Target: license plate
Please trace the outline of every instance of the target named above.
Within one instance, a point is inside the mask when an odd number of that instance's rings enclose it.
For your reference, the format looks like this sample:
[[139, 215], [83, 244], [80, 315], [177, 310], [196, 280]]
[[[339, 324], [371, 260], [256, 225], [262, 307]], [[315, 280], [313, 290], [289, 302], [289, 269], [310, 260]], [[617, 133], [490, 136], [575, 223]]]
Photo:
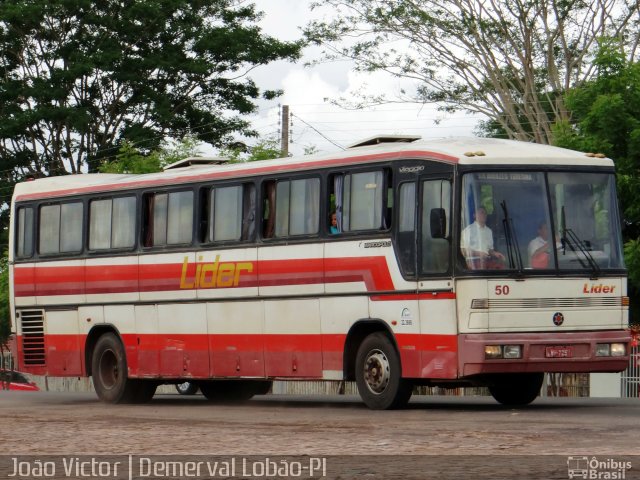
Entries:
[[572, 358], [573, 354], [573, 346], [548, 346], [545, 350], [545, 357], [550, 358]]

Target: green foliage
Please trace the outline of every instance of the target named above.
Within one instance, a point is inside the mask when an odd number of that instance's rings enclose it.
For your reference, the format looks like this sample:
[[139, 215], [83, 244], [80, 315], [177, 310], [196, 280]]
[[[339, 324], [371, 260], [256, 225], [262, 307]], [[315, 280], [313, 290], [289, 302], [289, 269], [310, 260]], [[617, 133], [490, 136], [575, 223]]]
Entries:
[[571, 113], [571, 121], [558, 122], [554, 127], [556, 145], [588, 152], [602, 153], [615, 160], [618, 173], [618, 188], [625, 219], [640, 224], [640, 199], [637, 194], [640, 184], [640, 64], [626, 62], [622, 50], [613, 46], [611, 41], [604, 41], [594, 63], [598, 69], [598, 75], [596, 79], [570, 91], [566, 94], [566, 104]]
[[[236, 0], [135, 0], [124, 2], [113, 0], [4, 0], [0, 7], [0, 170], [15, 169], [21, 174], [54, 175], [96, 170], [105, 159], [112, 159], [125, 139], [146, 150], [156, 150], [165, 138], [181, 138], [190, 131], [201, 141], [220, 147], [231, 141], [234, 134], [254, 135], [248, 123], [238, 115], [253, 112], [261, 91], [246, 74], [254, 67], [282, 59], [297, 59], [301, 42], [282, 42], [263, 34], [256, 25], [260, 17], [252, 4]], [[270, 99], [279, 92], [265, 92]]]
[[319, 149], [314, 145], [308, 145], [304, 147], [304, 155], [313, 155], [319, 153]]
[[640, 311], [640, 239], [632, 239], [625, 243], [624, 249], [625, 261], [628, 272], [630, 307], [630, 323], [640, 325], [640, 316], [636, 312]]
[[159, 172], [165, 166], [185, 158], [198, 155], [197, 140], [192, 137], [187, 137], [180, 142], [172, 146], [163, 145], [160, 149], [149, 152], [144, 152], [140, 149], [136, 148], [131, 142], [124, 142], [117, 154], [114, 160], [105, 163], [99, 167], [99, 172], [104, 173], [139, 174]]
[[254, 146], [250, 147], [243, 144], [238, 144], [220, 151], [220, 155], [223, 157], [228, 158], [234, 163], [281, 158], [282, 154], [279, 141], [275, 139], [260, 139]]
[[[0, 4], [0, 244], [5, 247], [11, 194], [14, 184], [27, 178], [97, 171], [104, 163], [106, 171], [144, 172], [157, 169], [170, 158], [155, 158], [167, 139], [180, 140], [191, 134], [195, 140], [219, 147], [226, 145], [238, 134], [251, 136], [256, 134], [240, 115], [255, 111], [255, 101], [262, 96], [270, 99], [282, 92], [262, 92], [246, 74], [256, 66], [283, 59], [296, 60], [299, 54], [302, 42], [283, 42], [263, 34], [257, 24], [261, 17], [252, 4], [238, 0], [133, 0], [124, 2], [113, 0], [2, 0]], [[128, 149], [125, 142], [131, 142], [137, 149]]]
[[634, 322], [640, 323], [640, 316], [634, 313], [640, 310], [640, 215], [640, 125], [640, 64], [626, 61], [622, 47], [614, 40], [602, 39], [594, 64], [597, 69], [597, 78], [566, 93], [566, 104], [571, 113], [571, 119], [555, 123], [554, 128], [556, 145], [586, 152], [603, 153], [616, 162], [618, 194], [624, 219], [631, 226], [625, 232], [625, 261], [628, 271], [632, 318]]
[[142, 153], [129, 142], [124, 142], [117, 154], [114, 160], [105, 163], [98, 168], [101, 173], [138, 174], [158, 172], [162, 170], [160, 163], [160, 155], [158, 151], [153, 151], [146, 155]]

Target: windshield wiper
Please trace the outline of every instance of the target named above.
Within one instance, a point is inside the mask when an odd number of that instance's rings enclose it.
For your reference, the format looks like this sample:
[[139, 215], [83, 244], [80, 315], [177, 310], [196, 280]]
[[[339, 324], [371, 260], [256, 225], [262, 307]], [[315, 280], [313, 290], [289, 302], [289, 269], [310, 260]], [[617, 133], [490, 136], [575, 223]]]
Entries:
[[516, 264], [516, 269], [519, 275], [523, 275], [523, 264], [518, 243], [513, 224], [513, 220], [509, 217], [507, 205], [504, 199], [500, 204], [503, 211], [503, 228], [505, 236], [505, 240], [507, 245], [507, 251], [510, 267]]
[[[565, 208], [564, 204], [561, 208], [561, 224], [562, 236], [561, 241], [563, 249], [563, 255], [567, 245], [575, 254], [578, 260], [583, 268], [588, 269], [590, 266], [592, 273], [592, 279], [595, 279], [600, 276], [600, 268], [597, 263], [584, 244], [575, 233], [574, 231], [566, 226]], [[579, 251], [583, 256], [587, 263], [584, 262], [577, 253]]]

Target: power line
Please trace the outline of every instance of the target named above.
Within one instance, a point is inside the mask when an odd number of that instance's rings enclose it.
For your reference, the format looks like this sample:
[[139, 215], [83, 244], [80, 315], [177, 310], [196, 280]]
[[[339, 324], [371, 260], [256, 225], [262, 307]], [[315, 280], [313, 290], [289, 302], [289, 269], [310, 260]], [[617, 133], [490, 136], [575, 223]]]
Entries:
[[295, 113], [290, 113], [291, 117], [295, 117], [296, 118], [313, 130], [326, 140], [335, 146], [341, 149], [341, 150], [345, 150], [345, 148], [332, 140], [325, 135], [312, 125], [307, 122], [297, 115], [293, 114]]

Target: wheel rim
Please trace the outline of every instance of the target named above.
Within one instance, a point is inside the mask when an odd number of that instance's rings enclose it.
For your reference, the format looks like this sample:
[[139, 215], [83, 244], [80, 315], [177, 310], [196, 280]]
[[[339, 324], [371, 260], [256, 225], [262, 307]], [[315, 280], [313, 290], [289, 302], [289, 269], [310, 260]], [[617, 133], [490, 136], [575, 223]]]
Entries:
[[112, 350], [105, 350], [100, 357], [99, 372], [101, 382], [105, 389], [112, 389], [117, 384], [120, 374], [117, 357]]
[[189, 390], [191, 385], [190, 382], [184, 382], [176, 385], [179, 392], [183, 393], [188, 391]]
[[372, 393], [377, 394], [383, 393], [389, 384], [390, 376], [390, 363], [385, 353], [377, 349], [370, 351], [364, 363], [364, 378], [366, 386]]

